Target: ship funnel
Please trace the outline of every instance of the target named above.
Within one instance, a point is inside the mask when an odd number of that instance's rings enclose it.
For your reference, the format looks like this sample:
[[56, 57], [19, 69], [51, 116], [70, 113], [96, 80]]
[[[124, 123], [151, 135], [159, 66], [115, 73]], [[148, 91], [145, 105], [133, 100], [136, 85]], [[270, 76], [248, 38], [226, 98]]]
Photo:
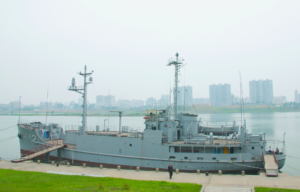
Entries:
[[72, 86], [75, 86], [75, 78], [73, 76], [72, 81]]

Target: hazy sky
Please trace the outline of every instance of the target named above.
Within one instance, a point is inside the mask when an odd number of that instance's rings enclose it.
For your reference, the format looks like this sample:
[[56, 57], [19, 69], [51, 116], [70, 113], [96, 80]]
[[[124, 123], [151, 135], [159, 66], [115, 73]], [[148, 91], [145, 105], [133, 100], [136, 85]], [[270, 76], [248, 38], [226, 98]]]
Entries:
[[161, 94], [169, 94], [170, 84], [174, 85], [174, 67], [166, 66], [168, 59], [178, 52], [185, 60], [187, 64], [181, 71], [180, 83], [193, 86], [194, 98], [209, 98], [209, 84], [230, 83], [233, 95], [239, 95], [239, 70], [242, 74], [242, 78], [244, 97], [249, 97], [249, 80], [268, 79], [273, 80], [274, 96], [286, 95], [289, 101], [294, 99], [294, 89], [300, 90], [300, 1], [275, 1], [165, 1], [73, 1], [27, 1], [1, 0], [0, 5], [0, 84], [1, 90], [0, 103], [8, 103], [17, 99], [22, 95], [22, 104], [36, 104], [47, 99], [47, 86], [49, 81], [49, 100], [65, 102], [73, 100], [77, 102], [80, 94], [66, 90], [67, 86], [71, 85], [71, 79], [75, 76], [77, 85], [83, 85], [83, 78], [76, 73], [84, 69], [85, 64], [89, 70], [94, 70], [94, 83], [88, 87], [88, 99], [90, 103], [94, 103], [97, 95], [108, 95], [110, 86], [110, 93], [118, 99], [140, 99], [145, 100], [151, 96], [159, 99]]

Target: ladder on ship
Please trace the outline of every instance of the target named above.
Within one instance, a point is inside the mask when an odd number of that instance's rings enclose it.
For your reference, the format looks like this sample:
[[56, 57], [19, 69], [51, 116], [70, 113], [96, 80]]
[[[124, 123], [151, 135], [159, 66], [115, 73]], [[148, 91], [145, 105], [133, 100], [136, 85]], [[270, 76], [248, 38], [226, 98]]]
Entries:
[[269, 176], [277, 177], [278, 175], [278, 163], [274, 152], [265, 154], [264, 153], [263, 151], [264, 165], [264, 167], [266, 171], [266, 175]]
[[40, 145], [30, 149], [26, 152], [22, 154], [20, 159], [10, 160], [15, 163], [16, 163], [25, 161], [30, 160], [41, 155], [48, 153], [52, 151], [57, 150], [61, 148], [65, 147], [63, 140], [51, 140], [44, 144]]

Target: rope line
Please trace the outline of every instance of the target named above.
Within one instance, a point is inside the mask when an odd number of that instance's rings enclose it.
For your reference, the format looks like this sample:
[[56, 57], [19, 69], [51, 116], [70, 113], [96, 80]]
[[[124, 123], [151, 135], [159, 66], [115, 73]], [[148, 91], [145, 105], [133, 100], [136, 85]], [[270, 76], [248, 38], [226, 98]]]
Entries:
[[262, 169], [263, 170], [265, 168], [256, 167], [247, 165], [243, 165], [235, 163], [231, 163], [233, 164], [241, 166], [250, 167], [251, 168]]
[[14, 138], [18, 136], [13, 136], [2, 140], [0, 140], [0, 143]]
[[285, 156], [297, 159], [300, 159], [299, 157], [295, 157], [287, 155]]
[[295, 170], [300, 172], [300, 170], [297, 169], [290, 166], [286, 164], [284, 165], [287, 166]]
[[15, 125], [11, 126], [6, 128], [0, 129], [0, 131], [3, 131], [11, 128], [17, 126]]

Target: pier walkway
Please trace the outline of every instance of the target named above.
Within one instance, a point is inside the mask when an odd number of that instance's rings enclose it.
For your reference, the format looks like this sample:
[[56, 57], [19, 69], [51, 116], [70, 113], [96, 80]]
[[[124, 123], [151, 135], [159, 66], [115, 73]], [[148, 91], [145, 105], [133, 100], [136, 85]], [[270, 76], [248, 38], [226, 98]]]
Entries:
[[48, 144], [43, 145], [39, 145], [31, 149], [29, 149], [27, 154], [22, 154], [22, 156], [20, 159], [10, 160], [15, 163], [16, 163], [25, 161], [30, 160], [44, 154], [50, 153], [52, 151], [57, 150], [61, 148], [65, 147], [63, 140], [52, 140], [47, 143]]
[[239, 175], [227, 175], [209, 174], [209, 176], [202, 174], [197, 175], [196, 173], [182, 173], [176, 174], [175, 172], [172, 179], [170, 181], [168, 172], [143, 171], [127, 170], [108, 169], [106, 168], [101, 169], [96, 167], [91, 168], [91, 167], [84, 168], [81, 166], [72, 166], [68, 167], [65, 165], [61, 165], [57, 168], [55, 165], [47, 164], [38, 164], [32, 161], [27, 161], [20, 163], [14, 163], [7, 161], [0, 161], [0, 169], [8, 169], [28, 171], [44, 172], [53, 171], [66, 172], [86, 174], [103, 175], [116, 178], [132, 179], [137, 180], [143, 180], [164, 181], [182, 183], [194, 183], [203, 185], [204, 192], [209, 191], [213, 191], [213, 187], [217, 191], [222, 188], [222, 191], [226, 191], [226, 189], [234, 188], [241, 191], [245, 191], [245, 189], [251, 189], [254, 187], [266, 187], [279, 188], [300, 189], [300, 176], [291, 176], [286, 173], [279, 173], [277, 177], [266, 177], [266, 173], [262, 173], [259, 175], [247, 175], [243, 176]]
[[278, 169], [277, 162], [276, 158], [274, 154], [266, 154], [262, 157], [264, 157], [264, 166], [266, 171], [266, 175], [268, 176], [272, 176], [274, 177], [278, 176]]

